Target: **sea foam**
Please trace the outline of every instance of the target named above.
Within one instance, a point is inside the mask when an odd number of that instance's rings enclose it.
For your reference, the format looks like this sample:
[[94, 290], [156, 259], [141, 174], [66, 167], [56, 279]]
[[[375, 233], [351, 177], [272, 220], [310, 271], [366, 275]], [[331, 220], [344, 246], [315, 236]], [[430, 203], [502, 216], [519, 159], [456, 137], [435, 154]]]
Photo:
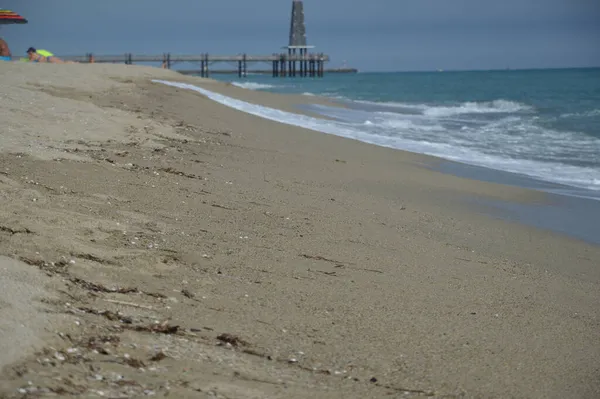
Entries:
[[274, 85], [266, 84], [251, 82], [231, 82], [231, 84], [237, 87], [238, 87], [251, 90], [266, 90], [271, 89], [277, 87]]
[[522, 112], [530, 112], [534, 110], [531, 106], [508, 100], [498, 99], [493, 101], [479, 102], [465, 102], [458, 104], [445, 106], [425, 104], [412, 104], [396, 102], [377, 102], [373, 101], [344, 99], [344, 100], [361, 104], [367, 105], [385, 110], [395, 111], [413, 111], [410, 113], [420, 114], [435, 117], [447, 117], [465, 114], [496, 114]]

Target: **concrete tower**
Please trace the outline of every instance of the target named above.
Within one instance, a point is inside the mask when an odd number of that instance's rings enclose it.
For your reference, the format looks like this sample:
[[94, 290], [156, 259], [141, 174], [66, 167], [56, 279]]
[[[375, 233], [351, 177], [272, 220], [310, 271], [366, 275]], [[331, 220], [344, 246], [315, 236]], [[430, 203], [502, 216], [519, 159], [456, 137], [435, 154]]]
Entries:
[[291, 48], [306, 47], [307, 43], [306, 38], [306, 33], [303, 2], [300, 0], [294, 0], [292, 3], [291, 21], [289, 37], [289, 42], [288, 46]]
[[291, 22], [290, 23], [289, 42], [287, 47], [289, 59], [289, 68], [290, 76], [296, 76], [296, 61], [299, 61], [300, 71], [300, 76], [306, 76], [308, 73], [308, 64], [307, 53], [309, 48], [314, 48], [314, 46], [307, 45], [304, 11], [303, 0], [293, 0], [292, 3]]

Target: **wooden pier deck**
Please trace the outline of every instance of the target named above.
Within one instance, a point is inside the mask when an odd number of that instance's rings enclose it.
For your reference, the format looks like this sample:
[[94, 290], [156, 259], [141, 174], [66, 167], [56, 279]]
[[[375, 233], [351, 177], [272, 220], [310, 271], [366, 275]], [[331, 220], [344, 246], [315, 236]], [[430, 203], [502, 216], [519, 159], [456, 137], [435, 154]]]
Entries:
[[[118, 55], [97, 55], [90, 53], [85, 55], [67, 56], [60, 56], [61, 59], [85, 63], [121, 63], [130, 64], [142, 62], [148, 62], [161, 63], [163, 67], [169, 69], [174, 65], [180, 63], [199, 63], [200, 69], [194, 68], [193, 72], [207, 78], [212, 70], [212, 66], [217, 63], [232, 63], [237, 64], [237, 72], [240, 77], [244, 77], [250, 72], [255, 72], [247, 68], [249, 64], [268, 63], [271, 67], [269, 71], [273, 77], [322, 77], [325, 72], [325, 63], [330, 61], [329, 56], [322, 53], [304, 53], [300, 54], [290, 53], [283, 53], [267, 55], [252, 55], [248, 54], [228, 55], [214, 55], [206, 53], [195, 55], [178, 55], [167, 53], [159, 55], [141, 55], [130, 53]], [[343, 68], [338, 71], [357, 72], [350, 68]], [[258, 71], [265, 72], [264, 67]], [[185, 70], [179, 71], [185, 73]]]

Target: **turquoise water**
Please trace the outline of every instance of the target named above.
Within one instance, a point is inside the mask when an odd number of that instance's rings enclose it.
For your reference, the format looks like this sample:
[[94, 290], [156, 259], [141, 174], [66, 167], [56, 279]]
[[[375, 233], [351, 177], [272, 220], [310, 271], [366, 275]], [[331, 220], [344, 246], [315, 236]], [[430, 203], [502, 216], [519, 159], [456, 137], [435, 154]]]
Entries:
[[558, 70], [387, 73], [361, 73], [353, 75], [328, 75], [322, 79], [298, 78], [274, 78], [262, 75], [251, 75], [244, 79], [228, 76], [213, 76], [248, 89], [331, 97], [345, 104], [348, 109], [314, 106], [312, 110], [336, 119], [338, 132], [333, 133], [377, 144], [436, 156], [468, 164], [515, 173], [544, 181], [595, 192], [595, 198], [600, 190], [600, 69], [566, 69]]

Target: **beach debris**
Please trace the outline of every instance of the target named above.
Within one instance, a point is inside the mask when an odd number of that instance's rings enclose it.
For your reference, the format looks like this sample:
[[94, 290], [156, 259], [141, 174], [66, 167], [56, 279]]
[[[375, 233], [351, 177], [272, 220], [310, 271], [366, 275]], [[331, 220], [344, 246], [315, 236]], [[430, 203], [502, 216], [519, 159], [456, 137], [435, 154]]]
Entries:
[[104, 380], [104, 377], [101, 375], [99, 374], [95, 374], [89, 377], [88, 378], [92, 380], [100, 381]]
[[111, 346], [115, 347], [119, 345], [120, 341], [120, 337], [113, 335], [109, 335], [105, 336], [100, 336], [92, 337], [88, 338], [88, 341], [83, 345], [90, 350], [95, 351], [101, 354], [107, 355], [111, 353], [106, 349], [106, 346]]
[[154, 292], [140, 291], [138, 289], [138, 292], [143, 293], [143, 294], [154, 298], [161, 299], [166, 299], [167, 297], [166, 295], [159, 293]]
[[337, 277], [337, 273], [335, 271], [325, 272], [327, 271], [313, 270], [309, 269], [306, 271], [312, 272], [324, 274], [330, 276], [332, 276]]
[[154, 324], [143, 326], [138, 325], [136, 326], [129, 326], [128, 329], [140, 332], [145, 332], [166, 334], [168, 335], [172, 334], [176, 334], [179, 330], [180, 327], [177, 325], [170, 325], [167, 320], [162, 323]]
[[[143, 291], [135, 287], [118, 287], [110, 288], [98, 283], [94, 283], [75, 277], [70, 277], [69, 280], [70, 282], [90, 291], [102, 293], [115, 293], [124, 294], [137, 293], [160, 299], [168, 298], [163, 294]], [[61, 261], [56, 263], [57, 265], [67, 264]]]
[[[193, 179], [204, 180], [206, 179], [204, 177], [193, 174], [187, 173], [180, 171], [177, 170], [170, 167], [159, 169], [159, 170], [163, 172], [176, 175]], [[153, 172], [157, 175], [159, 174], [155, 172]]]
[[135, 303], [117, 300], [102, 298], [103, 301], [111, 303], [140, 308], [149, 310], [153, 310], [154, 309], [150, 306], [137, 304]]
[[128, 316], [124, 316], [119, 312], [113, 312], [109, 310], [99, 310], [91, 308], [85, 307], [78, 307], [77, 310], [87, 313], [92, 314], [103, 316], [109, 320], [114, 321], [118, 321], [125, 324], [133, 324], [133, 319]]
[[218, 336], [217, 337], [221, 344], [229, 344], [235, 347], [242, 345], [248, 345], [248, 342], [245, 341], [238, 336], [231, 334], [227, 333], [223, 333]]
[[204, 331], [205, 330], [210, 331], [214, 331], [214, 329], [210, 327], [192, 327], [188, 329], [189, 332], [194, 333], [200, 333]]
[[64, 272], [64, 267], [67, 266], [67, 263], [63, 261], [53, 262], [47, 262], [41, 259], [31, 259], [22, 256], [18, 259], [32, 266], [36, 266], [45, 271], [53, 273], [57, 273], [59, 274]]
[[42, 388], [34, 386], [32, 382], [28, 380], [28, 386], [20, 388], [17, 389], [17, 392], [24, 395], [28, 395], [30, 394], [38, 396], [39, 395], [43, 395], [48, 393], [51, 391], [47, 388]]
[[27, 228], [19, 229], [14, 229], [6, 226], [0, 225], [0, 232], [4, 232], [8, 233], [12, 235], [19, 234], [33, 234], [35, 233]]
[[124, 363], [130, 366], [131, 367], [138, 369], [144, 368], [146, 367], [143, 361], [139, 360], [140, 359], [133, 358], [125, 354], [124, 359]]
[[168, 357], [163, 351], [159, 351], [149, 358], [150, 361], [157, 362], [162, 360]]
[[379, 380], [375, 377], [372, 377], [369, 381], [369, 382], [374, 383], [375, 383]]
[[124, 294], [141, 292], [136, 288], [130, 287], [124, 288], [121, 287], [109, 288], [101, 284], [89, 282], [80, 278], [74, 277], [70, 277], [69, 281], [81, 287], [91, 291], [105, 293], [119, 293]]
[[343, 262], [331, 259], [318, 255], [299, 254], [300, 257], [303, 257], [307, 259], [324, 261], [326, 262], [338, 264], [342, 265], [346, 262]]
[[184, 296], [195, 301], [200, 301], [196, 298], [195, 294], [186, 289], [182, 289], [181, 292]]
[[211, 204], [212, 207], [219, 208], [227, 210], [231, 210], [233, 211], [237, 209], [227, 207], [219, 204], [214, 203], [216, 204]]

